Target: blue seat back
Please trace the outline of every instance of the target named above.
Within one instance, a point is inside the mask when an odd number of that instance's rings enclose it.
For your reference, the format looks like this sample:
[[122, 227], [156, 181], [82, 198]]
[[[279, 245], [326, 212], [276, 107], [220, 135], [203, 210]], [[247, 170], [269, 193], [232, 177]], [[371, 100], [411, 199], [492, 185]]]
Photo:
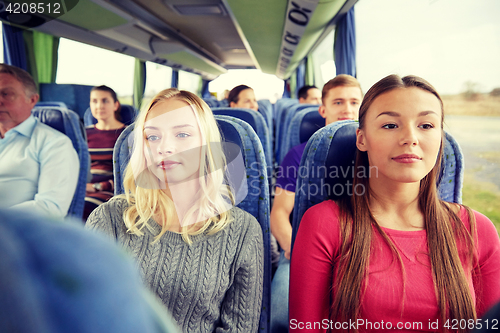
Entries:
[[124, 192], [123, 182], [125, 174], [126, 168], [130, 159], [130, 156], [132, 152], [133, 142], [133, 137], [129, 134], [133, 133], [134, 127], [133, 125], [128, 125], [122, 132], [117, 139], [113, 151], [113, 162], [114, 184], [114, 194], [116, 195], [123, 194]]
[[246, 198], [241, 202], [237, 206], [251, 214], [259, 221], [262, 229], [264, 240], [264, 282], [262, 307], [259, 332], [268, 332], [269, 328], [268, 323], [270, 319], [271, 271], [270, 223], [270, 210], [269, 187], [268, 179], [266, 175], [267, 166], [260, 141], [252, 127], [242, 120], [222, 115], [216, 115], [215, 117], [219, 126], [224, 141], [232, 142], [239, 145], [244, 157], [247, 177], [248, 194]]
[[210, 108], [218, 107], [220, 106], [220, 102], [217, 99], [213, 98], [206, 98], [202, 99], [205, 101]]
[[[235, 118], [240, 119], [246, 122], [253, 128], [261, 142], [263, 147], [263, 150], [267, 165], [272, 166], [272, 151], [271, 140], [268, 129], [263, 116], [259, 113], [254, 111], [255, 110], [240, 108], [234, 108], [220, 107], [218, 108], [213, 108], [212, 110], [214, 115], [222, 115], [229, 116]], [[268, 173], [269, 177], [271, 173], [269, 168]]]
[[270, 137], [272, 140], [273, 136], [273, 118], [272, 113], [273, 107], [269, 100], [259, 100], [258, 102], [257, 100], [258, 106], [258, 110], [263, 116], [266, 122], [269, 132]]
[[[121, 122], [128, 126], [134, 122], [136, 118], [138, 113], [137, 111], [133, 106], [124, 104], [121, 107], [120, 112]], [[87, 108], [84, 115], [84, 124], [87, 128], [87, 126], [91, 126], [97, 123], [97, 119], [92, 115], [90, 108]]]
[[275, 156], [276, 162], [280, 163], [281, 144], [284, 139], [285, 135], [283, 134], [284, 130], [284, 126], [286, 115], [289, 111], [290, 108], [296, 105], [299, 105], [298, 100], [292, 99], [282, 99], [280, 104], [277, 103], [275, 107], [277, 108], [275, 122]]
[[77, 153], [80, 163], [77, 186], [67, 216], [82, 219], [85, 201], [85, 197], [87, 180], [87, 176], [89, 168], [89, 156], [85, 129], [78, 115], [74, 112], [70, 110], [63, 110], [56, 108], [43, 108], [39, 107], [32, 110], [32, 114], [36, 117], [43, 123], [59, 131], [67, 136], [71, 139], [73, 146]]
[[[248, 194], [237, 206], [254, 216], [260, 224], [263, 232], [265, 256], [264, 265], [264, 283], [263, 298], [259, 332], [267, 332], [270, 315], [271, 258], [270, 251], [270, 228], [269, 221], [270, 215], [269, 186], [266, 171], [267, 166], [261, 143], [252, 127], [244, 121], [223, 115], [216, 115], [215, 118], [220, 130], [224, 142], [231, 142], [239, 146], [241, 150], [245, 164]], [[124, 193], [123, 182], [123, 177], [132, 151], [133, 141], [133, 134], [134, 125], [127, 127], [120, 135], [115, 144], [113, 155], [114, 165], [115, 195]]]
[[[356, 131], [359, 123], [348, 120], [333, 123], [317, 131], [309, 140], [305, 148], [300, 165], [300, 168], [308, 172], [303, 171], [298, 179], [292, 223], [292, 246], [303, 215], [307, 209], [328, 199], [335, 200], [352, 192], [353, 175], [356, 152]], [[461, 203], [463, 179], [463, 156], [459, 144], [446, 132], [443, 159], [441, 165], [441, 171], [437, 181], [438, 192], [441, 199], [450, 202]]]
[[317, 107], [310, 107], [312, 108], [307, 108], [296, 113], [293, 117], [290, 123], [289, 130], [282, 144], [282, 150], [288, 152], [289, 152], [291, 148], [300, 144], [307, 141], [318, 129], [322, 128], [325, 124], [325, 120], [319, 113]]
[[39, 102], [34, 106], [37, 107], [54, 107], [59, 108], [68, 109], [67, 105], [63, 102], [53, 101], [47, 101], [43, 102]]
[[89, 100], [90, 92], [93, 87], [88, 85], [68, 84], [44, 83], [40, 83], [40, 101], [44, 102], [47, 101], [60, 101], [66, 104], [68, 109], [75, 111], [82, 120], [84, 118], [84, 114], [89, 104]]
[[279, 139], [281, 143], [279, 149], [279, 154], [278, 163], [280, 164], [288, 152], [285, 147], [287, 146], [286, 139], [291, 130], [290, 127], [291, 121], [296, 114], [301, 111], [307, 109], [313, 109], [318, 111], [319, 105], [307, 104], [295, 104], [283, 110], [282, 117], [284, 113], [284, 120], [280, 127], [280, 135]]

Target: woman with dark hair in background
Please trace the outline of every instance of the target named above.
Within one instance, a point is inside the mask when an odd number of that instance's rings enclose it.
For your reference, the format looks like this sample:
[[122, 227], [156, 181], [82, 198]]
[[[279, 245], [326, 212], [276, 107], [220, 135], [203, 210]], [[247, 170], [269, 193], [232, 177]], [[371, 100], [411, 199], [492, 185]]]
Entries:
[[92, 179], [90, 183], [87, 183], [86, 190], [85, 206], [83, 219], [86, 220], [92, 211], [99, 205], [107, 201], [114, 195], [113, 172], [113, 150], [115, 142], [126, 126], [120, 120], [120, 113], [121, 106], [114, 90], [104, 85], [92, 88], [90, 96], [90, 109], [93, 116], [98, 122], [94, 125], [86, 128], [89, 151], [91, 159], [91, 169]]
[[254, 110], [258, 112], [258, 106], [255, 95], [253, 89], [248, 86], [244, 85], [240, 85], [235, 87], [230, 91], [228, 96], [229, 106], [232, 108], [245, 108]]
[[[500, 243], [496, 229], [487, 217], [462, 205], [441, 201], [438, 196], [436, 181], [440, 171], [444, 142], [443, 119], [443, 103], [435, 89], [420, 77], [391, 75], [376, 83], [366, 94], [360, 108], [356, 144], [358, 149], [355, 170], [365, 170], [354, 175], [353, 188], [363, 187], [363, 193], [335, 201], [326, 201], [309, 209], [303, 216], [292, 253], [290, 285], [290, 328], [299, 331], [310, 328], [307, 332], [345, 331], [360, 332], [394, 329], [413, 331], [452, 331], [465, 332], [474, 327], [477, 319], [491, 306], [500, 300]], [[316, 321], [322, 324], [312, 326]]]

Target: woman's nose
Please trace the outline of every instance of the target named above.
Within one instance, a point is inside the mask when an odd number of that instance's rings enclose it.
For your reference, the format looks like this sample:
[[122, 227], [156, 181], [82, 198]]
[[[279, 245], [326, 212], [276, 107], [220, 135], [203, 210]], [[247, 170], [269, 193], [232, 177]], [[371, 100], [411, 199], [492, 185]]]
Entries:
[[416, 130], [409, 126], [402, 130], [402, 133], [401, 142], [404, 146], [404, 144], [413, 145], [417, 145], [418, 143], [418, 139], [416, 134]]

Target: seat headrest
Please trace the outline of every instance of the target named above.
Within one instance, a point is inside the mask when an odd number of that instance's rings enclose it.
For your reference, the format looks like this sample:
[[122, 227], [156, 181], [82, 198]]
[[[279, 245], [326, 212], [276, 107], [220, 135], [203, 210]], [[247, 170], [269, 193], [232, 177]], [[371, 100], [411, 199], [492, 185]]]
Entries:
[[39, 107], [32, 110], [32, 114], [36, 117], [43, 123], [57, 130], [62, 133], [67, 134], [65, 128], [64, 122], [64, 118], [61, 110], [57, 109], [47, 108], [41, 108]]
[[356, 145], [356, 131], [359, 125], [356, 121], [351, 123], [348, 123], [338, 129], [332, 138], [326, 161], [326, 174], [325, 183], [329, 199], [336, 200], [346, 195], [352, 191], [347, 189], [350, 185], [352, 186], [355, 161], [357, 148]]
[[302, 143], [308, 141], [311, 136], [320, 128], [324, 127], [325, 123], [325, 119], [317, 112], [310, 112], [305, 115], [301, 123], [300, 128], [300, 142]]

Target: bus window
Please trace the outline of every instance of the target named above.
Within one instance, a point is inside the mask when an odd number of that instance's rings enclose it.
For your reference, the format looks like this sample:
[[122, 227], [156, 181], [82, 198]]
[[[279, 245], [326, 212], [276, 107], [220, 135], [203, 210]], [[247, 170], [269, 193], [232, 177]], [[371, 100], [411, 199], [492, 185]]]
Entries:
[[63, 84], [106, 85], [113, 88], [120, 97], [120, 101], [125, 104], [131, 104], [131, 100], [122, 100], [122, 97], [132, 97], [134, 58], [129, 56], [110, 51], [70, 40], [61, 38], [59, 45], [58, 67], [57, 72], [56, 83]]

